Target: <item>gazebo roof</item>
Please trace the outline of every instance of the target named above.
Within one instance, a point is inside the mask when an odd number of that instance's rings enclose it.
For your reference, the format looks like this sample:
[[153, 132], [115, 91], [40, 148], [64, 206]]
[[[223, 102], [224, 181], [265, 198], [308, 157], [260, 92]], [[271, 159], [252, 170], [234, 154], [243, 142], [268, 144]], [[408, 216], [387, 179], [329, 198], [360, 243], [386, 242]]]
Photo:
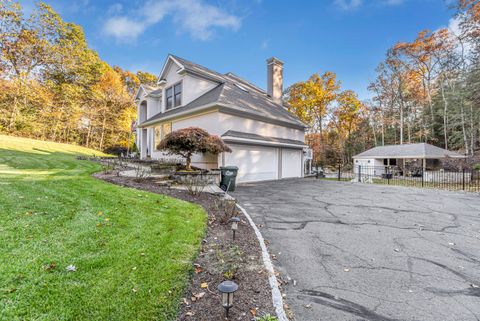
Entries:
[[464, 158], [467, 157], [458, 153], [441, 148], [425, 143], [418, 143], [414, 144], [390, 145], [376, 147], [363, 152], [352, 157], [358, 159], [394, 158], [401, 159], [438, 159], [450, 157], [453, 158]]

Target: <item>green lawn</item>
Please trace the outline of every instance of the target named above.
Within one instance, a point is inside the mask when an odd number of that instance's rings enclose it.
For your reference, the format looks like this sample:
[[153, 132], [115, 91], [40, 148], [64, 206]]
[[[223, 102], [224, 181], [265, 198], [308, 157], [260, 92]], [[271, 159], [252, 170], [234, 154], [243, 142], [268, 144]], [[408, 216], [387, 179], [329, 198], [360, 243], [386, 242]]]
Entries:
[[[0, 320], [174, 320], [196, 254], [206, 227], [206, 212], [199, 206], [164, 196], [116, 186], [94, 179], [89, 175], [102, 169], [99, 164], [75, 159], [75, 155], [89, 155], [102, 153], [75, 146], [37, 141], [0, 135]], [[65, 270], [70, 265], [77, 267], [75, 273]]]

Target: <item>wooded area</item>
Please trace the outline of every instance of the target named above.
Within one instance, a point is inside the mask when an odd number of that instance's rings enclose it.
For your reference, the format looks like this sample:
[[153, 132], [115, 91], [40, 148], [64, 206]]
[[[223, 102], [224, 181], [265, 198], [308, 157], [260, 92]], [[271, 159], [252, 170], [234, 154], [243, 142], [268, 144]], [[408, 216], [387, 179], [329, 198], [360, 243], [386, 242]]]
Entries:
[[49, 6], [40, 1], [30, 16], [24, 16], [20, 3], [8, 0], [0, 2], [0, 133], [15, 135], [59, 142], [73, 143], [102, 150], [114, 147], [124, 147], [133, 142], [133, 137], [130, 133], [132, 124], [136, 117], [136, 109], [133, 99], [134, 92], [140, 83], [153, 84], [156, 80], [155, 76], [145, 72], [132, 73], [117, 67], [112, 67], [100, 59], [97, 53], [88, 47], [82, 28], [75, 24], [66, 22]]
[[456, 150], [471, 156], [480, 148], [479, 138], [480, 134], [480, 3], [476, 0], [459, 0], [455, 7], [454, 30], [442, 29], [435, 31], [421, 31], [413, 42], [399, 42], [389, 49], [384, 62], [381, 62], [376, 70], [377, 77], [368, 88], [374, 94], [371, 100], [360, 102], [353, 92], [346, 91], [342, 92], [334, 73], [328, 72], [321, 76], [315, 74], [309, 80], [295, 84], [286, 91], [286, 98], [291, 105], [290, 110], [311, 126], [307, 141], [314, 151], [315, 163], [321, 166], [328, 165], [346, 164], [352, 161], [351, 156], [366, 149], [381, 145], [426, 142], [452, 150]]

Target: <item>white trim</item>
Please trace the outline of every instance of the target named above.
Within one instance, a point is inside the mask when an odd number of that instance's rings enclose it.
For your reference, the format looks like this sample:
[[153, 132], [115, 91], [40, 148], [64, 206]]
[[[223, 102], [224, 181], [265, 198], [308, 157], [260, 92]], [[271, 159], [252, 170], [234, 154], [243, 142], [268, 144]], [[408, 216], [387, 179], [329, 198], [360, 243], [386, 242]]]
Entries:
[[265, 241], [261, 233], [246, 210], [238, 204], [236, 205], [242, 212], [247, 219], [249, 223], [253, 229], [256, 235], [260, 245], [262, 251], [262, 255], [264, 266], [268, 273], [268, 277], [272, 295], [272, 299], [273, 305], [275, 309], [277, 317], [279, 321], [289, 321], [289, 320], [284, 309], [282, 295], [278, 286], [278, 281], [276, 277], [272, 262], [266, 246]]
[[[139, 127], [143, 127], [153, 125], [157, 123], [177, 118], [186, 115], [193, 114], [197, 111], [202, 111], [208, 109], [208, 108], [217, 107], [218, 105], [214, 103], [203, 105], [193, 108], [189, 108], [182, 112], [176, 113], [172, 115], [168, 115], [164, 117], [159, 118], [152, 121], [141, 123]], [[178, 106], [180, 107], [175, 107], [177, 108], [181, 108], [186, 106]], [[176, 108], [168, 110], [169, 111], [173, 110]], [[165, 113], [167, 112], [166, 110]]]
[[242, 144], [248, 143], [252, 144], [269, 146], [282, 147], [290, 147], [294, 149], [302, 149], [307, 146], [305, 145], [301, 145], [285, 143], [268, 141], [262, 140], [251, 139], [234, 137], [232, 136], [222, 136], [221, 138], [226, 141], [233, 143], [244, 143]]
[[180, 63], [174, 58], [170, 55], [168, 55], [163, 66], [161, 71], [160, 74], [157, 79], [157, 83], [159, 83], [163, 78], [164, 80], [164, 73], [168, 64], [169, 60], [171, 60], [175, 63], [180, 67], [180, 69], [179, 71], [184, 69], [184, 66]]

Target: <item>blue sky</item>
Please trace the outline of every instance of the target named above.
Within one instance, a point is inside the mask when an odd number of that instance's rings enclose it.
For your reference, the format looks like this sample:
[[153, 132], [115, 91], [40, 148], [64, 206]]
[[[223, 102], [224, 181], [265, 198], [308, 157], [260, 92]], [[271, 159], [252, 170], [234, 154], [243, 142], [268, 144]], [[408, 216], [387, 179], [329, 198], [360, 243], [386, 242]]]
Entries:
[[[235, 0], [220, 1], [200, 0], [70, 0], [44, 0], [60, 13], [64, 19], [79, 24], [84, 28], [89, 44], [107, 63], [134, 71], [143, 70], [158, 74], [168, 53], [172, 53], [220, 72], [231, 71], [264, 88], [266, 83], [266, 59], [274, 55], [285, 62], [284, 77], [286, 86], [305, 79], [315, 72], [335, 71], [344, 89], [354, 89], [362, 99], [369, 97], [367, 89], [368, 83], [374, 78], [376, 65], [383, 60], [386, 50], [398, 41], [408, 41], [414, 39], [418, 31], [426, 29], [434, 30], [448, 26], [453, 13], [444, 0], [319, 0], [315, 1]], [[31, 10], [33, 1], [21, 1], [27, 11]]]

